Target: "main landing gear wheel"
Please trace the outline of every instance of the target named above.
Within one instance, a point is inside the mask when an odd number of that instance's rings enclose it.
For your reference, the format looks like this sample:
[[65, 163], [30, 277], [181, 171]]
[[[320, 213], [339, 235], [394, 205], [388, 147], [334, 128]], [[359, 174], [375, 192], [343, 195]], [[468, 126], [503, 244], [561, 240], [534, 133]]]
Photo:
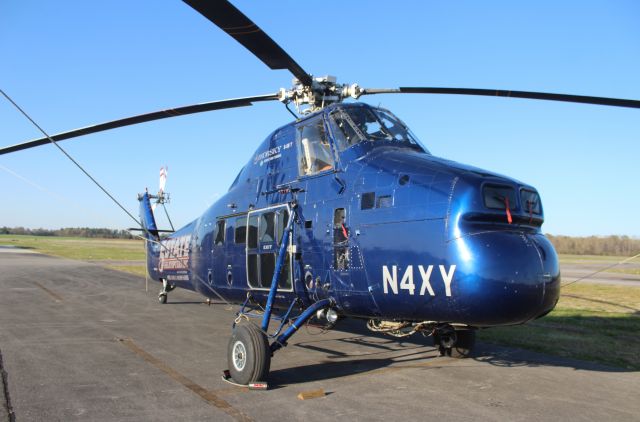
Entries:
[[271, 352], [269, 346], [268, 341], [264, 333], [256, 326], [249, 323], [236, 325], [229, 342], [228, 347], [228, 365], [231, 376], [236, 383], [246, 385], [252, 382], [265, 381], [270, 369]]
[[475, 330], [443, 330], [433, 334], [434, 346], [437, 347], [441, 356], [447, 356], [455, 358], [466, 358], [472, 355], [475, 344]]
[[158, 300], [160, 304], [166, 304], [167, 302], [168, 295], [165, 293], [161, 292], [158, 296]]

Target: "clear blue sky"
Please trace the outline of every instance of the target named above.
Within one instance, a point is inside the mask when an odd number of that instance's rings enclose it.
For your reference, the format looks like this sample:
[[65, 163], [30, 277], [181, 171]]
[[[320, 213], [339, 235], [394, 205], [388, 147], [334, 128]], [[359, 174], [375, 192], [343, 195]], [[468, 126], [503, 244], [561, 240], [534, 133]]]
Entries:
[[[443, 86], [512, 89], [640, 99], [640, 1], [403, 1], [232, 1], [267, 32], [310, 73], [336, 75], [341, 82], [356, 82], [365, 87]], [[181, 1], [46, 1], [6, 0], [0, 3], [0, 85], [51, 134], [126, 116], [193, 103], [274, 92], [291, 84], [287, 71], [272, 71], [237, 43]], [[505, 174], [538, 187], [546, 211], [545, 233], [575, 235], [640, 234], [640, 110], [525, 100], [453, 96], [389, 95], [364, 98], [387, 107], [403, 118], [433, 154]], [[187, 224], [223, 193], [267, 133], [291, 119], [281, 104], [276, 102], [144, 124], [67, 141], [61, 143], [137, 216], [136, 194], [146, 188], [157, 189], [159, 167], [169, 165], [168, 191], [173, 195], [169, 209], [176, 225]], [[0, 157], [0, 225], [53, 228], [75, 226], [126, 228], [133, 224], [51, 145]], [[0, 103], [0, 144], [7, 145], [38, 137], [38, 132], [3, 99]]]

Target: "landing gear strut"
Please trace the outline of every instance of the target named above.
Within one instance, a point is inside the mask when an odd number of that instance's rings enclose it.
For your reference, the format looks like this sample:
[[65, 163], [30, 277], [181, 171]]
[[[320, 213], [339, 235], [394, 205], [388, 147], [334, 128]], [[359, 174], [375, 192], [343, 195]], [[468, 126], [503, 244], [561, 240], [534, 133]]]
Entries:
[[[257, 381], [265, 381], [269, 373], [271, 357], [278, 350], [287, 345], [287, 340], [304, 324], [319, 311], [335, 307], [335, 301], [330, 298], [321, 299], [312, 304], [295, 316], [294, 308], [302, 303], [297, 298], [293, 300], [285, 314], [273, 318], [281, 321], [280, 325], [272, 335], [268, 333], [270, 321], [273, 312], [275, 299], [278, 287], [278, 281], [286, 260], [287, 249], [295, 218], [295, 212], [290, 217], [282, 236], [271, 284], [262, 315], [254, 315], [262, 318], [261, 326], [242, 320], [251, 316], [251, 312], [244, 312], [251, 299], [250, 294], [238, 314], [228, 346], [228, 356], [229, 374], [236, 383], [243, 385], [248, 385]], [[291, 203], [292, 211], [296, 209], [295, 201]]]
[[455, 330], [451, 327], [443, 327], [434, 330], [433, 336], [434, 346], [437, 347], [441, 356], [447, 356], [455, 358], [464, 358], [468, 357], [472, 354], [475, 343], [475, 330], [471, 329]]
[[160, 304], [166, 304], [167, 302], [168, 297], [168, 293], [177, 287], [173, 284], [167, 283], [169, 282], [165, 279], [162, 280], [163, 286], [161, 290], [158, 295], [158, 300]]
[[[286, 346], [288, 339], [296, 333], [298, 329], [302, 326], [319, 311], [333, 308], [335, 304], [334, 299], [322, 299], [312, 304], [295, 317], [289, 317], [297, 301], [293, 300], [292, 305], [284, 316], [275, 316], [274, 318], [281, 320], [281, 324], [274, 334], [267, 333], [271, 311], [263, 313], [263, 328], [249, 321], [242, 321], [243, 317], [248, 317], [250, 314], [244, 312], [245, 304], [238, 314], [237, 322], [234, 326], [232, 334], [228, 344], [228, 357], [229, 373], [234, 382], [243, 385], [247, 385], [259, 381], [265, 381], [269, 372], [271, 358], [275, 352]], [[288, 327], [283, 329], [288, 322]]]

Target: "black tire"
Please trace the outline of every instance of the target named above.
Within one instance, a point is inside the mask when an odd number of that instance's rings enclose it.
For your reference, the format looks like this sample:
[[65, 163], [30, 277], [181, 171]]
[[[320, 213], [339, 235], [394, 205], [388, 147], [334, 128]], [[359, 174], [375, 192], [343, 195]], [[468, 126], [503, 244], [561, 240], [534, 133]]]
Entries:
[[166, 293], [162, 293], [158, 295], [158, 300], [160, 304], [166, 304], [167, 302], [168, 295]]
[[252, 382], [265, 381], [268, 375], [270, 367], [271, 352], [267, 338], [263, 332], [256, 326], [250, 323], [236, 325], [229, 342], [228, 347], [228, 365], [231, 376], [236, 383], [246, 385]]
[[441, 337], [436, 333], [435, 332], [432, 336], [433, 342], [434, 347], [438, 349], [439, 353], [440, 356], [444, 356], [446, 353], [446, 349], [441, 343]]
[[455, 358], [466, 358], [472, 355], [475, 344], [476, 335], [475, 330], [472, 329], [468, 330], [456, 330], [455, 334], [456, 340], [454, 345], [450, 347], [445, 346], [443, 339], [437, 334], [433, 334], [434, 346], [439, 349], [440, 356], [447, 356]]

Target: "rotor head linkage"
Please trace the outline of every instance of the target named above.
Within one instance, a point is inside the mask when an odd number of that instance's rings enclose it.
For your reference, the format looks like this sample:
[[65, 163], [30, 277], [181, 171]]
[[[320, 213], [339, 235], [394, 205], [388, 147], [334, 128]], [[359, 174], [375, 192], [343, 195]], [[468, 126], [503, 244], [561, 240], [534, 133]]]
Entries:
[[357, 84], [338, 84], [336, 76], [325, 76], [312, 78], [312, 85], [306, 85], [294, 77], [292, 83], [292, 88], [288, 90], [284, 88], [280, 89], [278, 99], [285, 104], [294, 103], [299, 113], [303, 115], [320, 110], [328, 105], [341, 102], [345, 99], [349, 97], [357, 99], [363, 94], [364, 90]]

